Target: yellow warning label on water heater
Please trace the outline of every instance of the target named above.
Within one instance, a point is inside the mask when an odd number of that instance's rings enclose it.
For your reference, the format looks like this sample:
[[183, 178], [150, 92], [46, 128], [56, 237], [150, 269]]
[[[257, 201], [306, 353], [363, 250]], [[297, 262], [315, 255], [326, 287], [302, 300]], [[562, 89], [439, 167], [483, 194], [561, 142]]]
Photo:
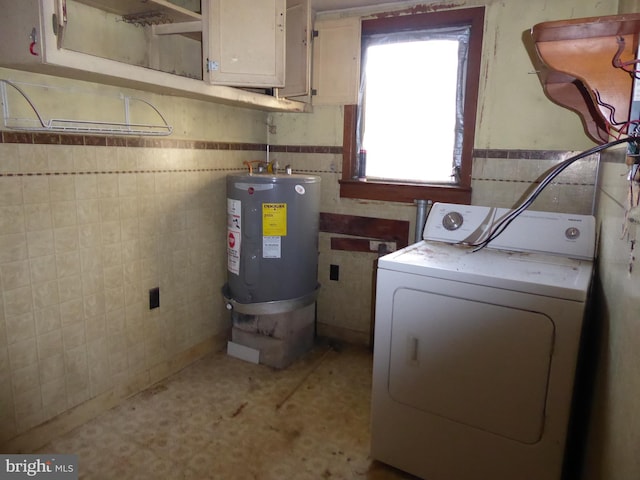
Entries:
[[287, 203], [262, 203], [263, 221], [263, 236], [287, 236]]

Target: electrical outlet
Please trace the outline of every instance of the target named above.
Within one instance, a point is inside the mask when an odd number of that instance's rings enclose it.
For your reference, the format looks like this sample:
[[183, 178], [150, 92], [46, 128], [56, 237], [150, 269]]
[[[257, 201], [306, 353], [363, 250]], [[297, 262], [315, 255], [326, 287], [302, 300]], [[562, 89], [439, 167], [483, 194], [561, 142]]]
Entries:
[[156, 287], [149, 290], [149, 307], [150, 311], [152, 309], [159, 308], [160, 304], [160, 294], [159, 287]]
[[330, 267], [330, 277], [329, 275], [330, 280], [337, 281], [339, 280], [339, 266], [337, 265], [331, 264]]

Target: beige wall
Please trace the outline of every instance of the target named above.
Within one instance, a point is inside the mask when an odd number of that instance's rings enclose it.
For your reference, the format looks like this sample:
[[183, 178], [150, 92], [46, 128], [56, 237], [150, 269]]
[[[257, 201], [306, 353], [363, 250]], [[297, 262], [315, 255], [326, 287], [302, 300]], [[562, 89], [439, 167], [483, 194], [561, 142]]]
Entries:
[[637, 253], [633, 253], [631, 241], [640, 235], [640, 228], [625, 222], [625, 212], [629, 205], [629, 185], [625, 180], [629, 168], [624, 163], [624, 149], [603, 154], [597, 219], [600, 227], [599, 270], [596, 292], [596, 309], [593, 328], [598, 334], [591, 360], [595, 360], [597, 371], [595, 382], [595, 397], [592, 402], [588, 441], [583, 478], [587, 480], [601, 480], [617, 478], [637, 478], [640, 471], [640, 460], [637, 447], [640, 443], [640, 416], [638, 412], [638, 401], [640, 393], [640, 266]]
[[[220, 347], [225, 339], [229, 320], [219, 291], [226, 278], [226, 173], [242, 169], [242, 161], [265, 158], [263, 151], [189, 149], [189, 139], [223, 142], [265, 143], [267, 113], [254, 111], [0, 69], [0, 78], [52, 87], [43, 93], [25, 84], [35, 103], [50, 115], [87, 120], [113, 118], [117, 109], [103, 106], [103, 99], [119, 98], [120, 92], [144, 98], [155, 104], [175, 130], [170, 139], [184, 139], [179, 148], [74, 145], [57, 140], [55, 145], [0, 142], [0, 452], [34, 448], [46, 442], [48, 433], [61, 431], [175, 371], [211, 349]], [[160, 286], [160, 309], [149, 310], [148, 289]], [[70, 413], [35, 431], [28, 430], [64, 412]], [[26, 110], [14, 108], [21, 116]]]
[[[599, 184], [597, 217], [600, 228], [600, 244], [598, 264], [599, 273], [595, 291], [597, 309], [595, 313], [594, 328], [597, 334], [592, 353], [596, 374], [593, 384], [594, 397], [591, 403], [588, 437], [582, 478], [586, 480], [602, 480], [616, 478], [637, 478], [640, 471], [640, 460], [637, 447], [640, 442], [640, 416], [637, 412], [640, 395], [640, 296], [640, 271], [637, 253], [633, 253], [631, 240], [637, 239], [640, 234], [640, 227], [626, 223], [626, 211], [629, 206], [629, 185], [626, 180], [628, 172], [623, 148], [604, 153]], [[620, 13], [640, 13], [640, 3], [636, 0], [620, 0]]]

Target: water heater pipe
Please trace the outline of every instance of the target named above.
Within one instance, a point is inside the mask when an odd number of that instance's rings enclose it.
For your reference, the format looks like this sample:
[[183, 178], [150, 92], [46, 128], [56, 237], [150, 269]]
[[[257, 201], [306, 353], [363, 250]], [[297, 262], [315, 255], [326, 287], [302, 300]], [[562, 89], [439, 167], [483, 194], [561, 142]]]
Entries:
[[425, 227], [426, 220], [433, 204], [432, 200], [427, 200], [417, 199], [413, 201], [417, 205], [416, 214], [415, 231], [414, 242], [418, 242], [422, 240], [424, 225]]

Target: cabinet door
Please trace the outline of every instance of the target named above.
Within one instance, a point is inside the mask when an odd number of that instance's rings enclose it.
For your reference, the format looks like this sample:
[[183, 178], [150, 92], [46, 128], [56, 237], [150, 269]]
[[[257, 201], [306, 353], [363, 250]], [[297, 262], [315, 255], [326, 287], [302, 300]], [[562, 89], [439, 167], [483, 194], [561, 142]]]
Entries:
[[357, 104], [359, 86], [361, 25], [359, 16], [334, 20], [317, 20], [314, 25], [318, 36], [314, 38], [313, 53], [313, 85], [314, 95], [311, 100], [314, 105], [340, 105]]
[[283, 87], [285, 78], [285, 19], [286, 15], [285, 0], [206, 0], [202, 2], [203, 16], [208, 22], [208, 26], [203, 29], [203, 37], [205, 57], [205, 77], [212, 84], [252, 87]]
[[[0, 66], [14, 68], [31, 68], [44, 62], [47, 47], [51, 45], [55, 47], [56, 38], [52, 31], [46, 31], [45, 29], [52, 30], [52, 21], [46, 22], [41, 14], [41, 6], [39, 0], [25, 0], [18, 2], [14, 0], [0, 0], [0, 59]], [[31, 35], [35, 33], [35, 39]]]
[[310, 36], [311, 32], [311, 10], [309, 6], [309, 0], [287, 0], [286, 27], [286, 68], [285, 87], [278, 92], [282, 97], [291, 97], [308, 95], [310, 90], [311, 60]]

